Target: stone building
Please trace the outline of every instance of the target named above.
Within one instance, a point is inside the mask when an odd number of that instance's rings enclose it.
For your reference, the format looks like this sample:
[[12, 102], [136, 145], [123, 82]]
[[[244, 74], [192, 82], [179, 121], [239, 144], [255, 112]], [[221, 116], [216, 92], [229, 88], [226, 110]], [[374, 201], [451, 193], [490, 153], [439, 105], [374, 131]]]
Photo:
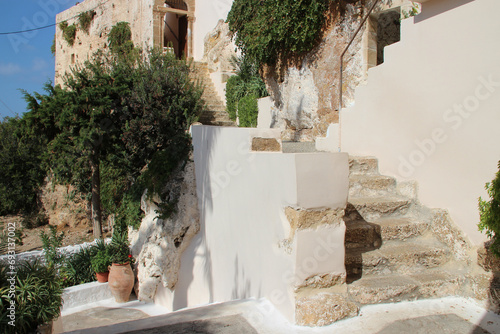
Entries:
[[[65, 22], [69, 25], [75, 25], [77, 29], [73, 44], [68, 43], [63, 36], [63, 31], [60, 24], [57, 24], [55, 43], [56, 49], [55, 82], [60, 83], [63, 75], [72, 66], [82, 63], [98, 50], [108, 48], [107, 38], [112, 26], [119, 22], [124, 21], [130, 24], [133, 44], [144, 49], [154, 47], [171, 47], [177, 56], [191, 58], [200, 61], [203, 57], [205, 36], [216, 27], [219, 20], [225, 18], [232, 4], [232, 0], [221, 0], [214, 2], [207, 0], [136, 0], [132, 1], [122, 0], [86, 0], [57, 15], [56, 19], [58, 23]], [[92, 19], [87, 32], [79, 23], [79, 16], [85, 12], [92, 13]]]

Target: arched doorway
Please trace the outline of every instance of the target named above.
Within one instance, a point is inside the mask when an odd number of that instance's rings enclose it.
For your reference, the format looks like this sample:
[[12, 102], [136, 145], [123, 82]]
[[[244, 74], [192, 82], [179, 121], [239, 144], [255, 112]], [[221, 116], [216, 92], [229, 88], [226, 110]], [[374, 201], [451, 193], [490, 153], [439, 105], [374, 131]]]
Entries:
[[173, 51], [178, 59], [184, 56], [187, 58], [192, 56], [192, 34], [194, 18], [194, 0], [156, 0], [155, 11], [159, 20], [157, 25], [159, 34], [155, 33], [155, 44], [167, 51]]
[[186, 3], [181, 0], [167, 0], [164, 6], [168, 8], [181, 10], [187, 13], [171, 12], [166, 12], [164, 19], [164, 39], [163, 43], [164, 47], [171, 47], [178, 59], [187, 55], [187, 50], [188, 22], [187, 18], [188, 14], [188, 9]]

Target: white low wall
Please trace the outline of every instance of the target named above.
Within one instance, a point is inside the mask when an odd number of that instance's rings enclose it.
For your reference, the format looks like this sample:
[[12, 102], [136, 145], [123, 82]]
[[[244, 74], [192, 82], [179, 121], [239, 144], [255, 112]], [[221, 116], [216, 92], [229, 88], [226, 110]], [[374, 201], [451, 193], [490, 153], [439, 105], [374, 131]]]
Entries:
[[[485, 196], [484, 185], [494, 177], [500, 157], [500, 42], [500, 21], [497, 16], [500, 11], [500, 0], [429, 0], [423, 4], [423, 11], [418, 17], [402, 21], [402, 41], [385, 48], [385, 63], [369, 70], [368, 85], [356, 89], [355, 105], [341, 114], [341, 150], [353, 155], [375, 155], [379, 160], [381, 173], [395, 176], [401, 179], [416, 179], [419, 184], [420, 201], [427, 206], [448, 209], [453, 219], [476, 244], [486, 239], [477, 229], [479, 218], [477, 203], [478, 197]], [[331, 127], [331, 133], [335, 134], [335, 127]]]
[[346, 154], [317, 153], [301, 154], [284, 154], [280, 152], [250, 152], [250, 145], [253, 137], [279, 138], [279, 130], [267, 130], [202, 126], [192, 126], [197, 188], [201, 220], [201, 230], [182, 256], [178, 282], [173, 292], [160, 286], [154, 301], [172, 310], [210, 303], [241, 299], [267, 297], [289, 320], [294, 321], [295, 300], [294, 287], [305, 279], [318, 272], [338, 274], [344, 273], [344, 242], [345, 226], [322, 226], [316, 229], [296, 231], [295, 237], [290, 236], [291, 228], [285, 214], [285, 207], [309, 209], [332, 208], [344, 208], [346, 204], [348, 183], [348, 159]]

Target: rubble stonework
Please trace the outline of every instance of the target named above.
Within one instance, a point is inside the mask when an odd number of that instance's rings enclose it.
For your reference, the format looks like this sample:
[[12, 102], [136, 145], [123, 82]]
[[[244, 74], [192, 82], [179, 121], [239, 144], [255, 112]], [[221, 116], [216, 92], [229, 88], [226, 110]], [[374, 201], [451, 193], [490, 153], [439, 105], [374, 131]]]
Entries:
[[200, 228], [195, 176], [193, 162], [188, 162], [183, 171], [179, 172], [167, 185], [168, 189], [172, 189], [180, 195], [176, 213], [167, 219], [159, 219], [155, 212], [156, 206], [155, 201], [147, 200], [143, 201], [142, 209], [147, 215], [143, 220], [138, 231], [129, 231], [132, 253], [137, 259], [137, 275], [136, 292], [140, 301], [153, 301], [159, 284], [173, 290], [177, 282], [181, 255], [191, 240], [198, 232]]
[[216, 27], [208, 34], [206, 36], [204, 40], [204, 49], [203, 62], [207, 62], [210, 72], [233, 72], [234, 69], [231, 63], [232, 56], [236, 56], [235, 48], [236, 48], [232, 40], [228, 25], [224, 20], [219, 20]]

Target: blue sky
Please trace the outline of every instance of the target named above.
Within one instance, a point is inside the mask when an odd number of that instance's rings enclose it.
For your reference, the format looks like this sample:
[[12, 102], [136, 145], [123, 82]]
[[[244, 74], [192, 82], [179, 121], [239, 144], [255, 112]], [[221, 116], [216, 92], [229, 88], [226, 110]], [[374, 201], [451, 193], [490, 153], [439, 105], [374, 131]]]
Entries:
[[[26, 104], [19, 89], [24, 89], [30, 93], [37, 92], [43, 93], [43, 85], [49, 80], [53, 81], [54, 75], [54, 58], [50, 51], [55, 31], [55, 26], [45, 29], [18, 34], [6, 35], [0, 35], [0, 119], [9, 116], [22, 115], [26, 110]], [[49, 25], [55, 23], [55, 15], [74, 5], [77, 0], [0, 0], [0, 32], [22, 31]]]

